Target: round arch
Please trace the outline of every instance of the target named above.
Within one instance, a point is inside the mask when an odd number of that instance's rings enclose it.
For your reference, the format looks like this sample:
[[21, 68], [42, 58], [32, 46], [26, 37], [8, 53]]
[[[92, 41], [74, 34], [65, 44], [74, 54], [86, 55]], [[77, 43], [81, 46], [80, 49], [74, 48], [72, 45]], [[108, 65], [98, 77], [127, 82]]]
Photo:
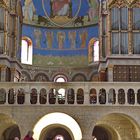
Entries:
[[[116, 138], [121, 139], [132, 139], [139, 138], [140, 136], [140, 128], [137, 124], [136, 122], [132, 117], [122, 113], [112, 113], [110, 114], [109, 114], [103, 117], [99, 120], [98, 120], [94, 128], [96, 127], [96, 126], [101, 127], [107, 130], [107, 132], [109, 132], [112, 136], [112, 138], [110, 139], [117, 140]], [[124, 130], [125, 130], [125, 132], [121, 132]], [[131, 128], [133, 129], [130, 129]], [[94, 132], [94, 129], [93, 130]], [[125, 134], [126, 133], [128, 134]]]
[[69, 78], [67, 74], [65, 73], [55, 73], [52, 77], [52, 81], [54, 82], [55, 81], [59, 78], [61, 77], [62, 78], [67, 82], [69, 81]]
[[22, 71], [21, 74], [22, 72], [22, 77], [23, 79], [21, 80], [26, 81], [31, 81], [31, 74], [30, 73], [26, 71]]
[[21, 137], [20, 130], [17, 124], [14, 120], [12, 120], [14, 119], [9, 116], [5, 114], [0, 113], [0, 120], [1, 124], [0, 135], [0, 139], [14, 139], [15, 136], [18, 136], [20, 138]]
[[40, 136], [41, 133], [43, 129], [52, 125], [55, 125], [55, 123], [58, 127], [58, 125], [62, 126], [66, 126], [64, 127], [68, 129], [66, 130], [70, 130], [74, 138], [74, 140], [81, 140], [82, 138], [82, 134], [81, 129], [78, 123], [70, 116], [66, 114], [58, 112], [54, 112], [56, 113], [51, 113], [46, 115], [40, 119], [34, 127], [33, 129], [34, 133], [34, 137], [33, 135], [34, 138], [39, 140]]
[[87, 81], [87, 78], [85, 74], [83, 73], [77, 73], [72, 76], [72, 81]]
[[43, 82], [49, 81], [49, 77], [46, 73], [42, 72], [37, 73], [34, 77], [34, 81], [45, 81]]

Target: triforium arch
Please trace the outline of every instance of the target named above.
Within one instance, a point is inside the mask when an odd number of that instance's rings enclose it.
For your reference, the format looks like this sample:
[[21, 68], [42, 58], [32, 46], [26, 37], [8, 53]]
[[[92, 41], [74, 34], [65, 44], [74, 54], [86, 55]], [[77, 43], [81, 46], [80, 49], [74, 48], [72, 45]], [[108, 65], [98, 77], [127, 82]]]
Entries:
[[[140, 128], [137, 124], [135, 120], [129, 116], [125, 114], [119, 113], [113, 113], [109, 114], [103, 117], [99, 120], [97, 122], [94, 128], [96, 127], [103, 128], [108, 135], [108, 139], [110, 140], [114, 139], [112, 140], [121, 140], [125, 139], [130, 140], [138, 138], [140, 138]], [[98, 137], [98, 134], [96, 134], [93, 128], [93, 135], [97, 135], [95, 136]]]
[[16, 122], [9, 116], [4, 114], [0, 114], [0, 120], [1, 124], [0, 131], [0, 139], [3, 140], [8, 140], [12, 139], [11, 140], [15, 138], [13, 137], [19, 137], [20, 138], [21, 137], [20, 130]]
[[81, 140], [82, 138], [82, 134], [81, 129], [78, 123], [70, 116], [66, 114], [58, 112], [53, 112], [55, 113], [50, 113], [46, 115], [39, 119], [39, 120], [35, 125], [33, 129], [34, 133], [34, 139], [41, 140], [42, 140], [43, 136], [43, 134], [41, 137], [41, 134], [45, 133], [43, 132], [43, 128], [44, 130], [48, 128], [48, 131], [50, 127], [51, 129], [51, 126], [55, 126], [59, 127], [58, 126], [63, 128], [67, 130], [69, 133], [72, 139], [73, 140]]

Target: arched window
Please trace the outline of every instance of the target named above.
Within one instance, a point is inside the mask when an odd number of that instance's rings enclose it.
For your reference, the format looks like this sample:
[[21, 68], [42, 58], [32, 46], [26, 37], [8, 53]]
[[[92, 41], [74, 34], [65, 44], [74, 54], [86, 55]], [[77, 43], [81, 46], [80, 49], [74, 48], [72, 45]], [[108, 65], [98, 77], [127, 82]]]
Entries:
[[89, 41], [88, 48], [88, 59], [89, 63], [98, 62], [99, 60], [99, 41], [97, 39], [93, 38]]
[[125, 91], [123, 89], [119, 89], [118, 92], [118, 103], [121, 104], [125, 104]]
[[36, 104], [37, 102], [37, 90], [35, 88], [31, 90], [30, 97], [30, 103], [32, 104]]
[[0, 89], [0, 104], [4, 104], [6, 101], [6, 93], [5, 89], [1, 88], [3, 89]]
[[62, 74], [59, 74], [55, 76], [53, 81], [56, 82], [67, 82], [68, 80], [66, 76]]
[[15, 92], [13, 88], [11, 88], [10, 90], [9, 88], [8, 99], [8, 103], [10, 104], [14, 104], [15, 100]]
[[62, 88], [58, 90], [58, 95], [57, 96], [59, 105], [60, 104], [64, 104], [65, 102], [65, 89]]
[[81, 88], [77, 90], [77, 104], [83, 104], [84, 102], [84, 93], [83, 88], [82, 90]]
[[[63, 88], [62, 88], [58, 90], [57, 99], [58, 97], [58, 103], [60, 104], [64, 104], [65, 102], [65, 95], [66, 97], [65, 93], [66, 95], [66, 90]], [[55, 76], [53, 81], [55, 82], [59, 82], [57, 83], [62, 82], [67, 82], [67, 80], [68, 80], [66, 76], [62, 74], [59, 74]]]
[[116, 100], [116, 96], [115, 91], [114, 89], [110, 89], [108, 95], [108, 103], [110, 103], [115, 104]]
[[106, 102], [106, 90], [102, 88], [101, 90], [100, 88], [99, 95], [99, 103], [101, 104], [105, 104]]
[[67, 100], [69, 105], [70, 104], [74, 104], [75, 96], [74, 89], [68, 89]]
[[25, 98], [24, 89], [20, 89], [18, 90], [17, 99], [17, 103], [20, 104], [24, 104], [25, 100]]
[[46, 89], [42, 88], [40, 91], [40, 93], [39, 100], [40, 104], [46, 104], [47, 100], [47, 98]]
[[90, 104], [96, 104], [97, 102], [97, 96], [96, 89], [90, 89], [90, 94], [89, 92], [90, 100]]
[[129, 105], [130, 104], [134, 104], [135, 102], [135, 94], [133, 89], [129, 89], [127, 95]]
[[32, 59], [33, 51], [33, 47], [31, 39], [30, 39], [27, 37], [23, 37], [22, 39], [21, 54], [21, 63], [25, 64], [29, 64], [32, 65]]
[[50, 88], [49, 95], [49, 104], [55, 104], [56, 102], [56, 89], [52, 88], [51, 90]]

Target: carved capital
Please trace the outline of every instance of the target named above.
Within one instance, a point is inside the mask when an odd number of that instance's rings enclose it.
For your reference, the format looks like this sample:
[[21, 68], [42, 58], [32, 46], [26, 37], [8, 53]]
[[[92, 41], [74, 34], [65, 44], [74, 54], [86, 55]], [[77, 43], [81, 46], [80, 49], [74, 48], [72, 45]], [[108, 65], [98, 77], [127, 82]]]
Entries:
[[109, 70], [112, 70], [114, 66], [113, 64], [109, 64], [108, 67]]

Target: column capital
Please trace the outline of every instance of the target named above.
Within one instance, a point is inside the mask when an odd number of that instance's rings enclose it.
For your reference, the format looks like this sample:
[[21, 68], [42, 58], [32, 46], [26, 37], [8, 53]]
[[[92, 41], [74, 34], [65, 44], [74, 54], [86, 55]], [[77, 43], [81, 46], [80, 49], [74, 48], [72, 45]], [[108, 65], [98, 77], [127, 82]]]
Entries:
[[113, 64], [109, 64], [108, 67], [108, 69], [113, 69], [114, 65]]
[[8, 67], [5, 65], [1, 65], [0, 63], [0, 68], [2, 71], [6, 69]]
[[16, 70], [16, 68], [10, 68], [11, 73], [14, 73]]

